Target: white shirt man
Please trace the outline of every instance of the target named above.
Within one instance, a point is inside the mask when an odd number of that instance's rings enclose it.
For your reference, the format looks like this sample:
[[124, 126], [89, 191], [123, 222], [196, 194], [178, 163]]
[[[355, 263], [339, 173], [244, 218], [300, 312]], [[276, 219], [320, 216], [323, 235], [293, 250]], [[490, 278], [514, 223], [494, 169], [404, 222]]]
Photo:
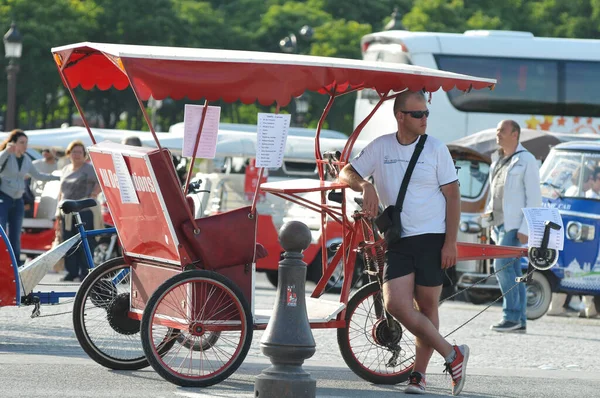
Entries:
[[[453, 395], [459, 394], [464, 386], [469, 349], [466, 345], [453, 346], [438, 333], [438, 304], [443, 282], [443, 271], [456, 263], [456, 241], [460, 211], [460, 195], [455, 168], [447, 148], [436, 138], [428, 136], [409, 182], [400, 217], [402, 226], [401, 237], [398, 242], [389, 242], [383, 274], [383, 293], [385, 309], [417, 337], [417, 347], [414, 366], [406, 389], [407, 393], [425, 393], [425, 374], [428, 363], [434, 349], [445, 358], [446, 367], [452, 377]], [[397, 96], [393, 109], [398, 128], [397, 133], [379, 137], [367, 146], [360, 155], [340, 171], [340, 181], [347, 183], [352, 189], [363, 193], [363, 211], [366, 217], [377, 216], [379, 200], [386, 207], [395, 204], [405, 172], [418, 142], [425, 133], [429, 112], [423, 93], [406, 91]], [[374, 185], [364, 179], [373, 175]], [[413, 306], [414, 299], [418, 302], [418, 310]]]

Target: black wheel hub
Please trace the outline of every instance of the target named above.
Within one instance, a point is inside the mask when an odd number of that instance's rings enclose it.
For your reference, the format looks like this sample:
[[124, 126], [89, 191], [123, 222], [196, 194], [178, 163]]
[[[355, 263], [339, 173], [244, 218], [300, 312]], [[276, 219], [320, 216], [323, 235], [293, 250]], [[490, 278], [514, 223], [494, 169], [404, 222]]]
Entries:
[[90, 289], [89, 297], [93, 305], [100, 308], [106, 308], [111, 305], [114, 301], [117, 294], [116, 288], [110, 280], [101, 280]]
[[397, 346], [400, 341], [402, 337], [402, 328], [400, 324], [395, 320], [391, 321], [393, 322], [391, 329], [386, 319], [379, 319], [374, 326], [372, 332], [372, 336], [376, 344], [386, 347], [393, 347]]
[[130, 293], [122, 293], [117, 296], [107, 308], [107, 316], [108, 322], [112, 329], [121, 334], [126, 335], [132, 335], [138, 333], [140, 330], [140, 321], [129, 318], [128, 314], [130, 309]]

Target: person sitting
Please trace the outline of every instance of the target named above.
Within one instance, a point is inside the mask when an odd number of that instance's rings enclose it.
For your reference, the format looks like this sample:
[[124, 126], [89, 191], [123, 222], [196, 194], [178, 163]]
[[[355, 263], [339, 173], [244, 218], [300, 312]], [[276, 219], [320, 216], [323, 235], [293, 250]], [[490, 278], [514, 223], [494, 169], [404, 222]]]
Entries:
[[591, 185], [591, 189], [587, 190], [585, 193], [585, 197], [588, 198], [596, 199], [600, 199], [600, 167], [596, 167], [594, 170], [593, 175], [593, 179]]

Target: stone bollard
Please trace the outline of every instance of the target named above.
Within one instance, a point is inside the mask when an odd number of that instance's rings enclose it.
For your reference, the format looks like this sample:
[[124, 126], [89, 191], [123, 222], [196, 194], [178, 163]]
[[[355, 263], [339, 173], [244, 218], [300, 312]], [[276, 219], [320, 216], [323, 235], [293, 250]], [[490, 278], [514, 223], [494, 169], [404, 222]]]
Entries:
[[279, 233], [279, 241], [285, 252], [279, 264], [278, 279], [278, 288], [272, 316], [268, 324], [260, 343], [262, 353], [270, 358], [272, 366], [262, 371], [255, 381], [254, 394], [255, 398], [314, 398], [316, 394], [316, 380], [301, 368], [304, 360], [313, 356], [315, 352], [315, 343], [308, 319], [305, 298], [306, 264], [302, 260], [303, 256], [301, 252], [307, 248], [312, 240], [309, 228], [301, 222], [294, 221], [284, 224]]

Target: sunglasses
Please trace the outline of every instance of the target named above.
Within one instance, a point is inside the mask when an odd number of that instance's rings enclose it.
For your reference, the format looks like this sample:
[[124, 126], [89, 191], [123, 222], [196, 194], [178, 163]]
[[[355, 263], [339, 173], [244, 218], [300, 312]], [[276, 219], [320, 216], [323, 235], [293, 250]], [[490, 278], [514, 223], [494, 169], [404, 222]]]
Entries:
[[419, 119], [420, 119], [424, 117], [428, 117], [430, 113], [429, 109], [424, 111], [400, 111], [404, 114], [409, 114], [412, 118]]

